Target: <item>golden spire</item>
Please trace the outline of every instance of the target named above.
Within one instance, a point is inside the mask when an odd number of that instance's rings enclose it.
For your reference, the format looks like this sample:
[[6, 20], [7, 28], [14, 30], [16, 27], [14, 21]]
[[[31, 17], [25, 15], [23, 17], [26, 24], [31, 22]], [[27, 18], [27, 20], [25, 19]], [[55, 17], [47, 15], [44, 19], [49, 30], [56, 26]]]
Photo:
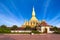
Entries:
[[33, 5], [32, 16], [32, 17], [30, 21], [36, 21], [34, 22], [38, 21], [35, 15], [35, 12], [34, 7]]
[[33, 5], [32, 16], [33, 17], [35, 17], [35, 14], [34, 7]]

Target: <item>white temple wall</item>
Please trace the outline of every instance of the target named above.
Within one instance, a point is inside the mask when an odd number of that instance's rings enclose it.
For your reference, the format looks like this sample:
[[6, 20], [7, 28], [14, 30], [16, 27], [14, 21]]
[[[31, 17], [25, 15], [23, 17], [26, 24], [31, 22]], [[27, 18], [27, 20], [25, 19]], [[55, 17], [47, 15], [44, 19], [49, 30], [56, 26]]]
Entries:
[[41, 32], [44, 32], [44, 28], [46, 27], [41, 27]]
[[50, 31], [50, 27], [48, 27], [42, 26], [41, 28], [41, 32], [44, 32], [46, 27], [47, 30], [47, 33], [53, 33], [53, 31]]
[[31, 31], [19, 30], [11, 30], [12, 34], [14, 32], [31, 32]]

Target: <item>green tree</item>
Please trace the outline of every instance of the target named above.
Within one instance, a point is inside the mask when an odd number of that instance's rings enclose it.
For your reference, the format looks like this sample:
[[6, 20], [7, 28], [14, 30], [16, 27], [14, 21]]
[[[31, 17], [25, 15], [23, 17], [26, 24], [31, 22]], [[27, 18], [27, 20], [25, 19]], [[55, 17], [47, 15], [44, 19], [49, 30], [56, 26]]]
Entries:
[[60, 34], [60, 31], [56, 26], [53, 28], [55, 32], [53, 33]]
[[53, 27], [54, 31], [57, 31], [59, 29], [56, 27], [57, 26]]
[[30, 30], [32, 28], [30, 26], [26, 26], [25, 30]]
[[9, 28], [5, 25], [1, 25], [0, 28], [0, 33], [10, 33], [11, 32]]
[[11, 28], [13, 30], [15, 30], [19, 27], [17, 25], [13, 25]]
[[37, 26], [35, 26], [34, 29], [37, 30]]
[[0, 28], [7, 28], [7, 26], [5, 25], [1, 25]]

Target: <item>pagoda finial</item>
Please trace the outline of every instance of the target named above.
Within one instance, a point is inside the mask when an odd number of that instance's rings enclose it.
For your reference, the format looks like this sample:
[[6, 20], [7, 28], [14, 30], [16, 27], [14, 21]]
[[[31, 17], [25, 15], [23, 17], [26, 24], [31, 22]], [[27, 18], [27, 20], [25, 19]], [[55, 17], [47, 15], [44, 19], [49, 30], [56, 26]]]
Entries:
[[32, 16], [35, 16], [34, 6], [33, 5]]
[[45, 22], [44, 18], [42, 21]]

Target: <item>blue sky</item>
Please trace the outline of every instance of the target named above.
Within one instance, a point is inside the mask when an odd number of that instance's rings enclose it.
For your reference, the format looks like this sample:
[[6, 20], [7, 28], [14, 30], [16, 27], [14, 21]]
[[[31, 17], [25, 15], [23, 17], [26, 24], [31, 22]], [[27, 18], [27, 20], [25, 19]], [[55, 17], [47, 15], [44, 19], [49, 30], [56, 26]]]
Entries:
[[60, 0], [0, 0], [0, 25], [3, 25], [4, 24], [10, 27], [10, 26], [14, 25], [21, 26], [24, 22], [26, 20], [30, 20], [30, 19], [32, 15], [32, 11], [33, 5], [35, 10], [36, 16], [39, 21], [44, 20], [49, 24], [55, 26], [60, 27]]

